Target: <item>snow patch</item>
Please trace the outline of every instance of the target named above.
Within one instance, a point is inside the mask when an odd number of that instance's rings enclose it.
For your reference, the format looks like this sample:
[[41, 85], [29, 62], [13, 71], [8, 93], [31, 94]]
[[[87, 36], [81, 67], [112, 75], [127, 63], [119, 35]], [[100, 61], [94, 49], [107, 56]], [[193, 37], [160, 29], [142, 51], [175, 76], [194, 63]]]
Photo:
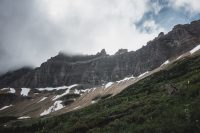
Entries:
[[136, 78], [133, 76], [129, 77], [126, 77], [123, 79], [115, 82], [119, 83], [124, 82], [128, 80]]
[[9, 90], [8, 93], [15, 93], [17, 91], [13, 88], [4, 88], [0, 90], [2, 91]]
[[46, 91], [44, 90], [48, 91], [59, 90], [70, 89], [74, 87], [78, 86], [78, 84], [74, 84], [74, 85], [67, 86], [55, 87], [56, 88], [51, 87], [41, 88], [37, 88], [37, 90], [42, 91]]
[[198, 51], [199, 49], [200, 51], [200, 45], [197, 46], [190, 51], [191, 55], [192, 54]]
[[31, 89], [29, 88], [21, 88], [21, 95], [24, 96], [28, 96], [28, 92], [29, 93]]
[[92, 90], [91, 89], [79, 90], [75, 89], [73, 93], [69, 91], [72, 90], [70, 89], [74, 87], [72, 87], [71, 87], [67, 89], [63, 94], [57, 95], [53, 97], [52, 101], [54, 101], [70, 93], [75, 94], [80, 94], [81, 95], [82, 91], [84, 94], [87, 90], [88, 92]]
[[94, 104], [98, 102], [94, 100], [90, 102], [92, 103], [90, 104]]
[[148, 71], [144, 73], [143, 73], [138, 76], [138, 78], [140, 78], [149, 73], [149, 71]]
[[180, 56], [175, 60], [178, 60], [184, 56], [182, 55]]
[[1, 91], [8, 90], [10, 89], [8, 88], [5, 88], [1, 89]]
[[47, 97], [43, 97], [40, 101], [36, 102], [39, 103], [45, 100]]
[[7, 93], [13, 93], [13, 94], [17, 91], [13, 88], [8, 88], [11, 90]]
[[93, 87], [92, 92], [96, 90], [96, 88], [94, 88]]
[[74, 94], [80, 94], [80, 91], [76, 89], [75, 88]]
[[92, 89], [83, 89], [85, 90], [80, 90], [85, 93], [86, 92], [88, 92]]
[[29, 116], [24, 116], [22, 117], [17, 118], [19, 119], [28, 119], [32, 117]]
[[52, 112], [58, 111], [59, 110], [65, 107], [61, 104], [63, 102], [59, 100], [60, 101], [54, 101], [56, 102], [52, 105], [54, 106], [48, 107], [50, 108], [46, 110], [42, 113], [39, 115], [42, 116], [47, 115], [51, 113]]
[[167, 61], [166, 61], [160, 66], [166, 65], [170, 63], [168, 59]]
[[107, 88], [113, 85], [113, 82], [108, 82], [105, 86], [105, 88]]
[[10, 106], [5, 106], [0, 109], [0, 111], [8, 108], [14, 105], [8, 105]]
[[53, 97], [53, 101], [57, 100], [57, 99], [62, 97], [68, 94], [69, 94], [71, 88], [68, 88], [64, 93]]

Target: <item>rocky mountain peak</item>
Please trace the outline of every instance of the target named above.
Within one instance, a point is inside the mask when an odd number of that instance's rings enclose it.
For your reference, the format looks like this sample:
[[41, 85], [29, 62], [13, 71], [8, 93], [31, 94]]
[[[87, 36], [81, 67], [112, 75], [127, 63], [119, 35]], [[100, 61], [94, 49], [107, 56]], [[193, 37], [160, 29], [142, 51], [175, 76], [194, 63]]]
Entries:
[[164, 36], [164, 32], [160, 32], [158, 36], [158, 38], [163, 37]]
[[99, 51], [97, 54], [99, 56], [106, 56], [107, 54], [105, 49], [102, 49], [100, 53]]
[[8, 77], [0, 77], [0, 86], [7, 87], [9, 86], [14, 87], [30, 87], [34, 88], [39, 87], [60, 86], [65, 85], [79, 84], [100, 85], [112, 81], [116, 81], [130, 75], [137, 76], [147, 71], [150, 71], [162, 65], [165, 61], [169, 59], [180, 55], [190, 50], [199, 44], [200, 44], [200, 21], [195, 21], [190, 24], [180, 25], [174, 26], [173, 30], [166, 34], [162, 32], [153, 40], [147, 43], [148, 44], [134, 52], [129, 52], [125, 49], [120, 49], [116, 54], [111, 56], [107, 54], [105, 48], [95, 55], [73, 55], [58, 54], [57, 56], [53, 57], [36, 69], [19, 75], [21, 76], [15, 80], [11, 81], [5, 79], [13, 79]]
[[122, 48], [118, 50], [115, 54], [116, 55], [118, 55], [123, 54], [128, 52], [128, 49], [122, 49]]

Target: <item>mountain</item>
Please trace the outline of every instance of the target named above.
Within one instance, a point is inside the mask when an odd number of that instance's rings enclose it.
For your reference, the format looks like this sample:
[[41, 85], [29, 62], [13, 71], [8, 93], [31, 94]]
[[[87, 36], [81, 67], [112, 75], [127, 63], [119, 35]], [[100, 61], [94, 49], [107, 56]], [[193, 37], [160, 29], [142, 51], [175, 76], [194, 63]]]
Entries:
[[23, 67], [25, 68], [22, 68], [18, 70], [11, 72], [9, 72], [1, 76], [0, 77], [0, 87], [2, 88], [6, 86], [8, 86], [14, 82], [15, 81], [19, 79], [23, 76], [28, 73], [33, 69], [28, 67]]
[[190, 50], [199, 44], [200, 44], [200, 19], [199, 21], [195, 21], [190, 24], [180, 25], [175, 26], [172, 31], [164, 35], [164, 33], [160, 33], [155, 39], [147, 43], [147, 45], [136, 51], [129, 52], [124, 49], [119, 50], [115, 55], [109, 55], [103, 50], [95, 55], [80, 55], [72, 56], [61, 53], [45, 62], [40, 67], [30, 71], [26, 72], [15, 80], [6, 80], [7, 76], [0, 76], [0, 87], [19, 87], [17, 88], [25, 87], [33, 88], [48, 87], [53, 87], [67, 85], [78, 84], [89, 85], [94, 86], [104, 84], [111, 81], [116, 81], [132, 75], [137, 76], [147, 71], [150, 71], [158, 67], [162, 64], [167, 60], [173, 58], [182, 54]]
[[199, 75], [200, 77], [200, 21], [195, 21], [188, 24], [175, 26], [172, 31], [165, 35], [161, 32], [155, 39], [149, 42], [139, 50], [130, 52], [126, 49], [120, 49], [113, 55], [108, 55], [104, 49], [95, 55], [68, 55], [61, 52], [56, 56], [43, 63], [40, 67], [33, 69], [25, 67], [15, 71], [6, 73], [0, 77], [0, 132], [7, 133], [18, 132], [22, 133], [35, 132], [137, 132], [181, 132], [199, 132], [200, 108]]
[[[151, 133], [189, 133], [187, 132], [196, 133], [200, 133], [200, 88], [199, 90], [200, 82], [200, 45], [199, 45], [193, 49], [170, 61], [166, 62], [158, 68], [148, 73], [135, 77], [127, 78], [112, 84], [108, 83], [106, 88], [93, 89], [82, 95], [77, 102], [83, 101], [84, 102], [74, 106], [74, 111], [57, 116], [54, 113], [46, 117], [42, 117], [38, 119], [32, 118], [26, 116], [20, 118], [8, 116], [1, 117], [0, 122], [0, 132], [5, 133], [26, 133], [43, 132], [53, 133], [57, 132], [62, 133], [100, 133], [105, 132], [114, 133], [118, 132]], [[109, 92], [109, 91], [118, 89], [120, 85], [127, 85], [119, 95], [101, 97], [97, 95], [93, 100], [94, 101], [89, 107], [82, 108], [83, 103], [97, 91]], [[37, 102], [33, 99], [34, 102], [28, 105], [30, 107]], [[27, 108], [24, 114], [27, 115]], [[44, 102], [44, 106], [49, 102]], [[8, 109], [7, 112], [12, 111]], [[14, 108], [13, 106], [8, 108]], [[64, 108], [68, 110], [68, 107]], [[49, 108], [53, 110], [55, 108]]]

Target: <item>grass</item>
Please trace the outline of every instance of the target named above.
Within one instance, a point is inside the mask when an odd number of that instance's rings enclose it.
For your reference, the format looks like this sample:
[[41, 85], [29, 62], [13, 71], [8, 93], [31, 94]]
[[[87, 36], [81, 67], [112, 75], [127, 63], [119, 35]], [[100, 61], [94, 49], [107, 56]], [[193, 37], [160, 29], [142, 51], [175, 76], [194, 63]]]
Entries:
[[148, 77], [129, 87], [119, 94], [113, 97], [100, 100], [98, 103], [76, 111], [53, 117], [47, 117], [32, 121], [32, 120], [21, 121], [20, 125], [15, 126], [18, 121], [12, 123], [10, 126], [6, 127], [1, 126], [0, 132], [18, 132], [22, 133], [23, 132], [60, 133], [82, 133], [86, 132], [93, 133], [143, 133], [199, 133], [200, 131], [200, 56], [198, 55], [192, 57], [188, 57], [172, 64], [165, 70], [163, 70]]

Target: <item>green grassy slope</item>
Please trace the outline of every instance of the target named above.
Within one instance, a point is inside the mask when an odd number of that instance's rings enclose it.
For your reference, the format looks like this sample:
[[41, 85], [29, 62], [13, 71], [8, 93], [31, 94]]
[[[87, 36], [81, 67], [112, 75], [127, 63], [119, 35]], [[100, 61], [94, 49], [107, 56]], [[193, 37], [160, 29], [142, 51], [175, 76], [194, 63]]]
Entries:
[[152, 75], [125, 89], [123, 92], [111, 98], [102, 100], [96, 104], [90, 106], [83, 109], [58, 116], [49, 118], [43, 118], [39, 120], [34, 120], [18, 121], [14, 122], [12, 127], [1, 127], [0, 132], [41, 132], [55, 133], [59, 132], [72, 133], [70, 132], [82, 133], [86, 132], [95, 133], [111, 133], [109, 132], [118, 133], [123, 133], [200, 133], [200, 54], [196, 54], [196, 55], [182, 59], [172, 64], [166, 69]]

